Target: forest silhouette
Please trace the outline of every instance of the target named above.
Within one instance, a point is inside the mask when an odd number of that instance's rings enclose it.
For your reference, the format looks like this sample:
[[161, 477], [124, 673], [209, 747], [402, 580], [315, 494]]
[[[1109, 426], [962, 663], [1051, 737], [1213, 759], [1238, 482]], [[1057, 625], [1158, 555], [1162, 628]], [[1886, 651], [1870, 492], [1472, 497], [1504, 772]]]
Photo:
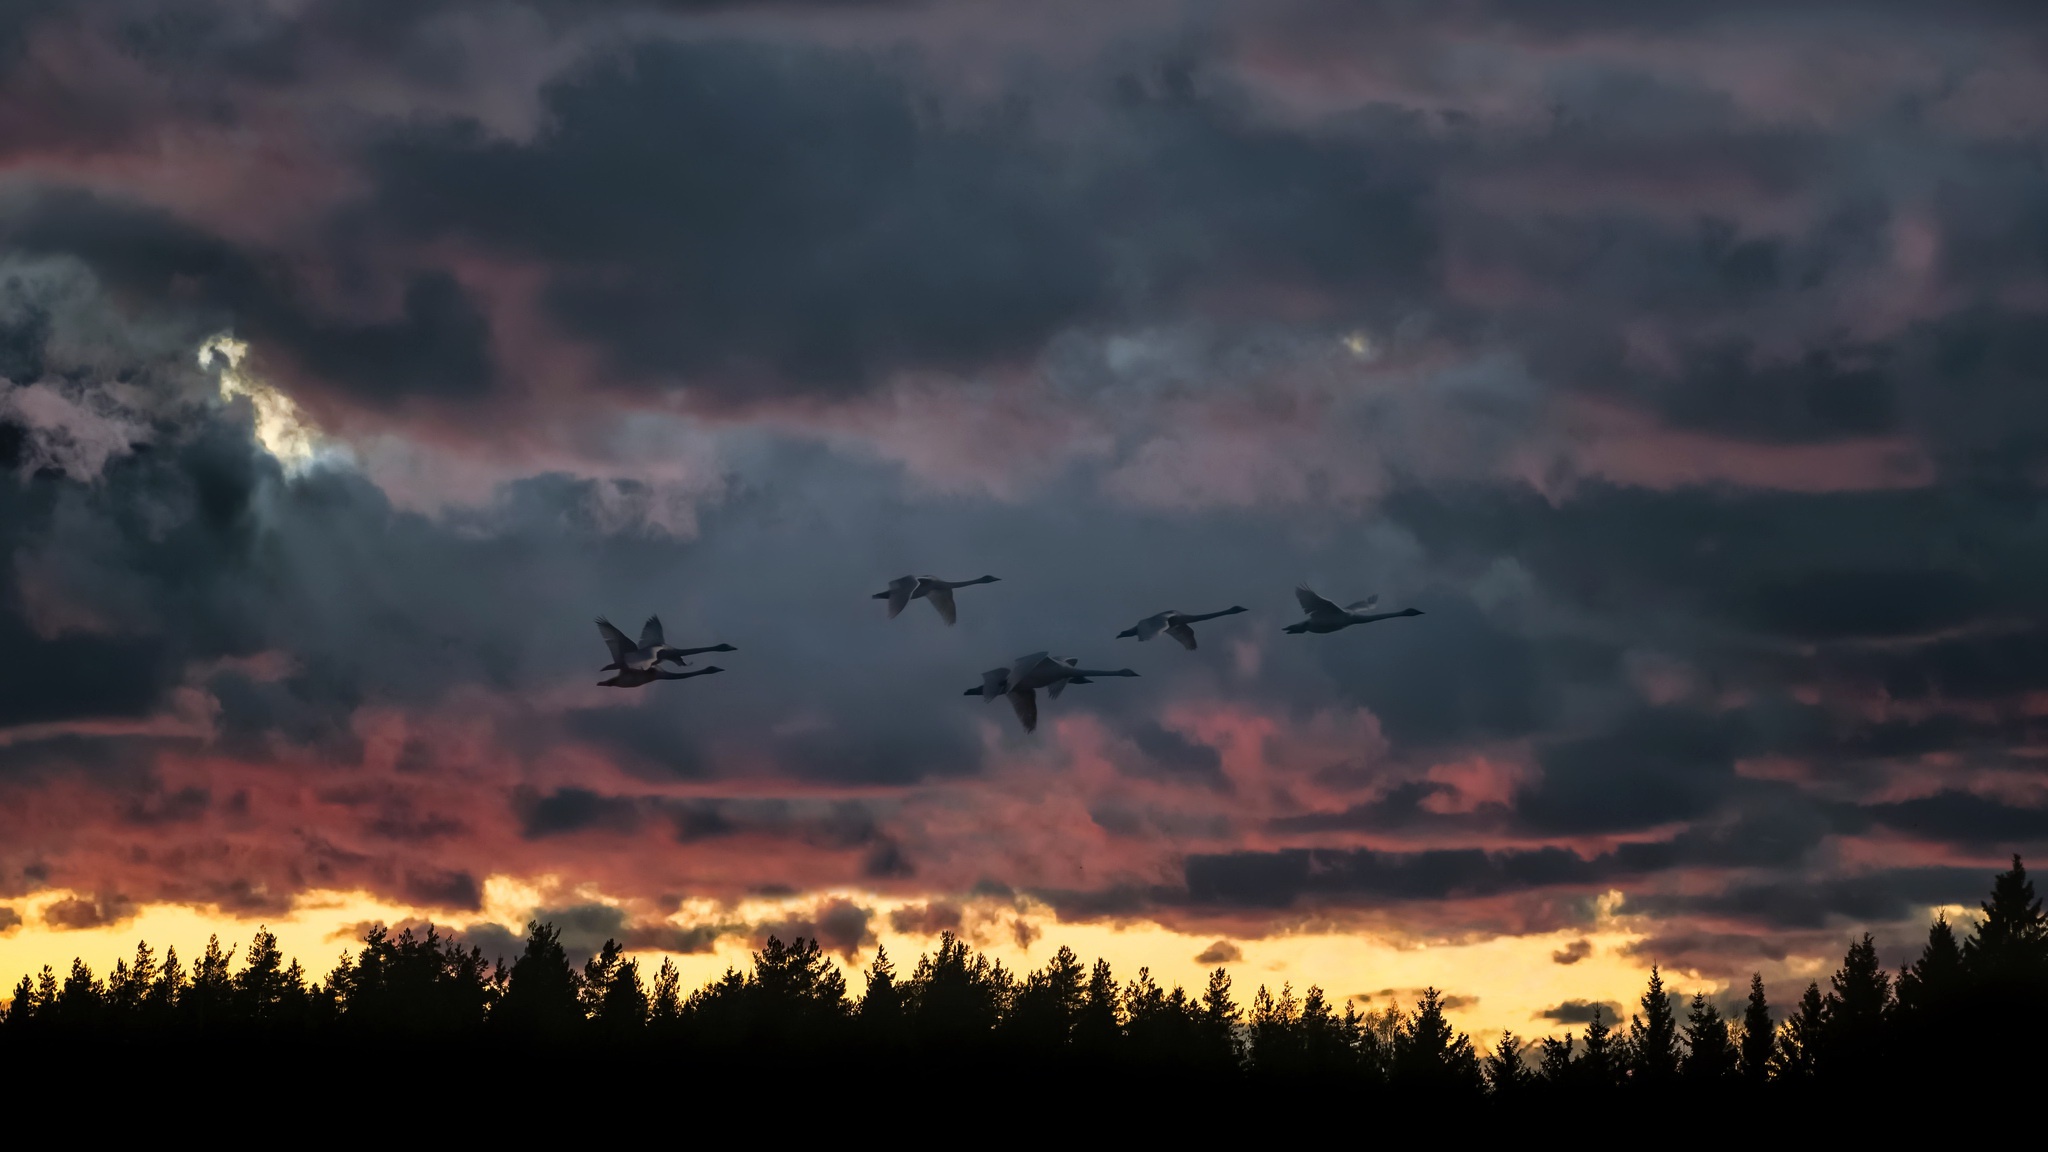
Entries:
[[274, 934], [258, 931], [238, 964], [216, 937], [193, 962], [143, 944], [103, 978], [82, 962], [20, 978], [0, 1022], [0, 1071], [10, 1086], [38, 1083], [91, 1096], [93, 1082], [54, 1076], [53, 1069], [203, 1068], [217, 1057], [236, 1061], [243, 1077], [380, 1085], [386, 1093], [424, 1092], [466, 1067], [478, 1080], [465, 1093], [560, 1091], [560, 1076], [602, 1077], [621, 1093], [632, 1085], [734, 1091], [886, 1091], [915, 1086], [931, 1107], [1039, 1084], [1059, 1106], [1085, 1110], [1085, 1092], [1143, 1085], [1180, 1125], [1203, 1130], [1221, 1121], [1203, 1112], [1223, 1099], [1465, 1100], [1467, 1119], [1745, 1100], [1756, 1107], [1802, 1109], [1839, 1099], [1906, 1100], [1896, 1094], [2034, 1083], [2043, 1067], [2038, 1041], [2048, 1020], [2048, 920], [2017, 855], [1965, 931], [1937, 918], [1918, 957], [1894, 973], [1881, 966], [1871, 935], [1851, 941], [1837, 971], [1776, 1002], [1756, 975], [1739, 1012], [1669, 989], [1657, 968], [1627, 1021], [1594, 1017], [1580, 1032], [1527, 1039], [1509, 1031], [1484, 1052], [1445, 1018], [1446, 994], [1428, 988], [1411, 1007], [1362, 1012], [1317, 988], [1259, 987], [1241, 1004], [1228, 971], [1218, 967], [1200, 990], [1161, 987], [1144, 968], [1127, 981], [1061, 947], [1043, 967], [1017, 975], [948, 932], [906, 974], [878, 947], [857, 996], [815, 939], [767, 939], [749, 968], [685, 991], [671, 962], [650, 974], [614, 940], [577, 968], [551, 924], [534, 923], [509, 967], [438, 932], [374, 928], [320, 980], [281, 956]]

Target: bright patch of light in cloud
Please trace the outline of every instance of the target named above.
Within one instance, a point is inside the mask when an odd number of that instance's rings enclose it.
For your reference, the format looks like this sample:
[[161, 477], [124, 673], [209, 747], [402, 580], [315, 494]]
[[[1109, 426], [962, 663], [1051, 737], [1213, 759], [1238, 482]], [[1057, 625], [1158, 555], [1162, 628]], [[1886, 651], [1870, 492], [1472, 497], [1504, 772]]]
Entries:
[[219, 392], [223, 401], [246, 396], [255, 411], [254, 433], [261, 446], [292, 473], [303, 471], [317, 460], [337, 452], [287, 394], [241, 368], [249, 353], [249, 344], [225, 333], [207, 339], [196, 354], [201, 369], [219, 368]]

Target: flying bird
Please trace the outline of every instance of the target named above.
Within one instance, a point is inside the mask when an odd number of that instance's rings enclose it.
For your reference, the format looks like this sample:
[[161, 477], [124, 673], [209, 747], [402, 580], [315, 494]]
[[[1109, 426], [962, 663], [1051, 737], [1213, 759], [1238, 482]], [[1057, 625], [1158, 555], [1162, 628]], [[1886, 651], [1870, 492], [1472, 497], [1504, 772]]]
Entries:
[[894, 619], [912, 599], [926, 598], [948, 625], [955, 624], [957, 616], [953, 593], [954, 589], [975, 585], [996, 582], [1000, 579], [992, 575], [985, 575], [975, 579], [960, 581], [948, 581], [928, 576], [904, 576], [891, 580], [886, 591], [873, 594], [872, 598], [888, 600], [888, 618]]
[[1057, 699], [1068, 684], [1088, 684], [1097, 676], [1135, 677], [1139, 674], [1131, 669], [1106, 670], [1078, 668], [1078, 658], [1056, 660], [1044, 651], [1018, 658], [1009, 668], [996, 668], [983, 673], [981, 684], [966, 690], [963, 695], [982, 697], [985, 702], [1007, 696], [1026, 733], [1035, 731], [1037, 716], [1036, 688], [1047, 688], [1049, 697]]
[[1282, 630], [1289, 634], [1336, 632], [1346, 627], [1390, 618], [1423, 615], [1420, 610], [1411, 608], [1395, 612], [1373, 613], [1367, 612], [1379, 601], [1376, 595], [1341, 607], [1315, 593], [1305, 585], [1298, 585], [1295, 591], [1297, 599], [1307, 618]]
[[1241, 606], [1234, 606], [1220, 611], [1203, 614], [1187, 614], [1171, 609], [1140, 620], [1136, 625], [1118, 634], [1118, 638], [1136, 637], [1140, 642], [1149, 640], [1163, 631], [1189, 650], [1197, 649], [1196, 638], [1190, 626], [1194, 623], [1249, 611]]
[[644, 671], [655, 668], [664, 660], [673, 662], [679, 666], [688, 666], [684, 656], [708, 652], [728, 652], [738, 650], [729, 644], [684, 649], [671, 646], [666, 643], [658, 616], [649, 616], [644, 626], [637, 646], [621, 631], [600, 615], [596, 621], [600, 634], [611, 653], [614, 661], [599, 670]]
[[722, 667], [708, 666], [702, 669], [686, 672], [673, 672], [653, 667], [642, 669], [622, 669], [609, 679], [598, 682], [598, 686], [608, 686], [624, 688], [637, 688], [658, 680], [678, 680], [722, 672]]

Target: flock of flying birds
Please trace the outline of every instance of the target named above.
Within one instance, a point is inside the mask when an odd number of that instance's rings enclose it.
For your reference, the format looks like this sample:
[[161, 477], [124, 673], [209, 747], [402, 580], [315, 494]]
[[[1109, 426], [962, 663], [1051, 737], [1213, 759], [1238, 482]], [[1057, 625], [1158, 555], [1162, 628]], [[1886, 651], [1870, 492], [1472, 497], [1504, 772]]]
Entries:
[[[1007, 697], [1026, 733], [1036, 730], [1038, 689], [1042, 688], [1056, 700], [1068, 685], [1088, 684], [1098, 677], [1137, 677], [1130, 667], [1112, 670], [1080, 668], [1077, 658], [1056, 658], [1041, 650], [984, 673], [980, 683], [963, 693], [989, 701]], [[650, 615], [636, 644], [602, 616], [595, 623], [614, 660], [603, 668], [616, 674], [598, 685], [633, 689], [658, 680], [680, 680], [724, 671], [715, 665], [685, 672], [663, 669], [665, 661], [687, 668], [687, 655], [738, 650], [730, 644], [681, 649], [666, 643], [660, 618]], [[1352, 626], [1391, 618], [1423, 615], [1417, 608], [1375, 613], [1377, 595], [1341, 607], [1301, 584], [1294, 592], [1306, 618], [1283, 629], [1287, 634], [1330, 633]], [[949, 581], [930, 576], [901, 576], [872, 598], [886, 600], [888, 618], [893, 619], [914, 599], [927, 600], [948, 626], [957, 621], [954, 590], [998, 581], [998, 577], [986, 575], [971, 580]], [[1147, 617], [1117, 635], [1143, 642], [1163, 633], [1191, 651], [1198, 647], [1191, 624], [1249, 611], [1236, 605], [1216, 612], [1192, 614], [1170, 609]]]

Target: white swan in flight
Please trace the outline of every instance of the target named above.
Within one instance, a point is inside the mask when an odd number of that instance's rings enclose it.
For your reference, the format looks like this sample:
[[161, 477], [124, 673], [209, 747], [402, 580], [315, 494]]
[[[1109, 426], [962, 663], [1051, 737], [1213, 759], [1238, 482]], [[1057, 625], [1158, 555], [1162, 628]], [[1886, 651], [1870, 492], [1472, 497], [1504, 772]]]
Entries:
[[598, 686], [608, 686], [624, 688], [637, 688], [658, 680], [678, 680], [723, 672], [722, 667], [708, 666], [702, 669], [686, 672], [674, 672], [656, 667], [641, 669], [627, 668], [617, 672], [609, 679], [598, 682]]
[[685, 656], [707, 652], [728, 652], [738, 650], [729, 644], [683, 649], [668, 645], [664, 638], [662, 625], [657, 616], [650, 616], [644, 624], [639, 643], [635, 644], [621, 631], [601, 615], [596, 621], [600, 634], [611, 653], [614, 661], [599, 670], [642, 671], [654, 668], [665, 660], [687, 667]]
[[1282, 630], [1287, 634], [1330, 633], [1354, 625], [1397, 617], [1419, 616], [1423, 614], [1420, 610], [1411, 608], [1399, 611], [1379, 613], [1368, 612], [1378, 601], [1377, 595], [1341, 607], [1315, 593], [1305, 585], [1299, 585], [1294, 592], [1307, 618]]
[[1234, 606], [1220, 611], [1202, 614], [1190, 614], [1169, 610], [1144, 618], [1131, 628], [1118, 634], [1118, 638], [1136, 637], [1142, 643], [1163, 632], [1189, 650], [1197, 649], [1196, 638], [1190, 626], [1194, 623], [1249, 611], [1241, 606]]
[[894, 619], [912, 599], [923, 598], [928, 600], [946, 623], [950, 626], [956, 622], [957, 614], [952, 593], [954, 589], [999, 581], [998, 577], [990, 575], [963, 581], [948, 581], [932, 576], [904, 576], [891, 580], [886, 591], [873, 594], [872, 598], [888, 600], [888, 618]]
[[1096, 677], [1135, 677], [1139, 674], [1129, 668], [1110, 670], [1079, 668], [1077, 657], [1057, 661], [1044, 651], [1018, 658], [1009, 668], [992, 669], [982, 674], [982, 684], [965, 690], [964, 695], [982, 697], [985, 702], [1007, 696], [1026, 733], [1035, 731], [1037, 719], [1036, 688], [1047, 688], [1050, 696], [1056, 700], [1068, 684], [1086, 684]]

